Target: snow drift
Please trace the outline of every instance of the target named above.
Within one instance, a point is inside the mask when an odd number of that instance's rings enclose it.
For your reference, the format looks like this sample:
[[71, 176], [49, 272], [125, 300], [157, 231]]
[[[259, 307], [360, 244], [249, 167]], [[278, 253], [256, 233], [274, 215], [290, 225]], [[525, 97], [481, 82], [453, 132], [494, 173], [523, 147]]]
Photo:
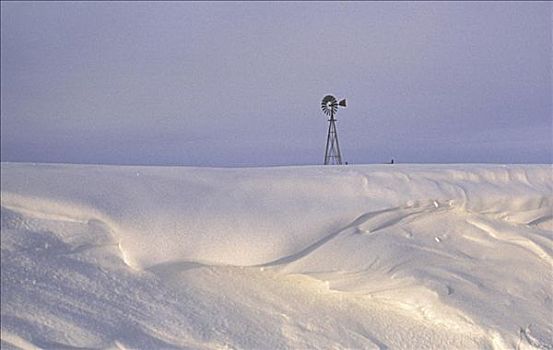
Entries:
[[551, 165], [393, 165], [227, 169], [77, 165], [16, 164], [2, 163], [2, 345], [26, 347], [257, 348], [337, 347], [342, 348], [470, 348], [553, 348], [553, 244], [553, 175]]

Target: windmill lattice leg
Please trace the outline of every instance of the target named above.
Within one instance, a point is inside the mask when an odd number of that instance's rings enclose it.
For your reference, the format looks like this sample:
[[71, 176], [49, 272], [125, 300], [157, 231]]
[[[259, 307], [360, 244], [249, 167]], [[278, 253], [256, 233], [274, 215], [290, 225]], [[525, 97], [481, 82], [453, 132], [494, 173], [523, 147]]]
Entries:
[[341, 165], [342, 163], [340, 150], [339, 146], [335, 121], [332, 117], [329, 124], [329, 129], [327, 137], [327, 143], [325, 153], [325, 160], [324, 165]]

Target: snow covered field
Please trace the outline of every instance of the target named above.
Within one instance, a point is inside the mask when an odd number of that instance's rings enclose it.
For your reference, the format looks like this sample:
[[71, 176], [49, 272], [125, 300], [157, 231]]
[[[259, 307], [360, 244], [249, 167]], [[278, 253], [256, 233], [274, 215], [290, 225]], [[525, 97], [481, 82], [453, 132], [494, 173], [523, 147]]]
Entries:
[[297, 349], [302, 348], [337, 349], [553, 349], [553, 175], [551, 165], [386, 165], [228, 169], [1, 163], [1, 348], [88, 348]]

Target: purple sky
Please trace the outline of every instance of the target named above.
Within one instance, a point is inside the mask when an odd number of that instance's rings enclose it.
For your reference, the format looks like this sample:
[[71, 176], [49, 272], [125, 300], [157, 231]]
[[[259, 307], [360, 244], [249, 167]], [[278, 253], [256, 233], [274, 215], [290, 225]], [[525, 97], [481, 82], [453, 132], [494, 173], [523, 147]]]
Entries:
[[245, 166], [299, 164], [322, 164], [328, 123], [320, 110], [320, 100], [328, 93], [348, 100], [348, 108], [338, 111], [338, 132], [343, 158], [351, 163], [414, 162], [451, 163], [551, 163], [553, 158], [552, 129], [552, 3], [542, 2], [437, 3], [433, 2], [322, 3], [218, 2], [210, 3], [178, 2], [155, 3], [137, 2], [1, 2], [1, 161], [129, 164], [174, 164], [208, 166]]

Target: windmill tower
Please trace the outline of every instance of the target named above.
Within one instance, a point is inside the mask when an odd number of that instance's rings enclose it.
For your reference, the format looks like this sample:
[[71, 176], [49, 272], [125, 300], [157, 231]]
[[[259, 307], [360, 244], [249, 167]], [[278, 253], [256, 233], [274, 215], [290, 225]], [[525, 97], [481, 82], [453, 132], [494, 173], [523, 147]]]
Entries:
[[335, 115], [339, 107], [337, 106], [346, 107], [346, 100], [344, 99], [339, 102], [338, 103], [335, 97], [331, 95], [326, 95], [323, 99], [321, 103], [321, 108], [323, 113], [329, 116], [329, 126], [326, 145], [324, 164], [327, 165], [341, 165], [342, 163], [341, 154], [339, 146], [337, 133], [334, 115]]

